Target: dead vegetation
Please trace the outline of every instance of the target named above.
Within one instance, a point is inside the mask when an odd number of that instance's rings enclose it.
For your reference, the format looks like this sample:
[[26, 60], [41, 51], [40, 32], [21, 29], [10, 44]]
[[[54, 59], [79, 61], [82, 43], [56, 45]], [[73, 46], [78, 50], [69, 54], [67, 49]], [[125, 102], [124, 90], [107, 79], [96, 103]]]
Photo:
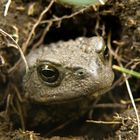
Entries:
[[[55, 140], [64, 139], [74, 139], [78, 140], [95, 138], [96, 139], [136, 139], [139, 135], [137, 125], [139, 122], [138, 112], [134, 105], [134, 100], [137, 104], [138, 109], [139, 107], [139, 98], [140, 84], [139, 75], [134, 77], [131, 73], [123, 74], [115, 70], [116, 78], [108, 94], [103, 95], [103, 97], [97, 98], [94, 104], [94, 108], [89, 114], [85, 121], [79, 124], [75, 123], [77, 134], [64, 132], [61, 130], [70, 131], [67, 127], [67, 123], [50, 130], [51, 134], [48, 138], [49, 131], [44, 134], [44, 130], [38, 134], [32, 131], [38, 132], [38, 130], [26, 131], [27, 129], [24, 122], [24, 110], [23, 106], [24, 100], [16, 87], [10, 80], [12, 71], [17, 71], [20, 57], [20, 54], [24, 60], [24, 56], [33, 49], [37, 48], [42, 44], [46, 44], [60, 40], [64, 40], [73, 39], [79, 36], [93, 36], [98, 35], [102, 36], [107, 43], [109, 55], [109, 62], [111, 66], [115, 64], [133, 71], [140, 72], [140, 35], [140, 3], [138, 0], [132, 1], [130, 0], [126, 2], [122, 0], [116, 0], [108, 1], [104, 6], [96, 7], [92, 6], [80, 9], [73, 10], [71, 7], [62, 5], [58, 3], [54, 0], [48, 1], [43, 0], [26, 2], [21, 0], [20, 2], [15, 0], [11, 1], [9, 0], [7, 3], [1, 2], [0, 13], [0, 33], [1, 31], [0, 40], [0, 107], [1, 111], [0, 116], [0, 139], [27, 139], [32, 140], [39, 139], [51, 139]], [[15, 128], [8, 114], [13, 109], [17, 114], [16, 118], [21, 124]], [[136, 115], [135, 114], [131, 104], [133, 104]], [[134, 93], [128, 95], [128, 91]], [[19, 46], [21, 47], [22, 51], [20, 51]], [[125, 82], [126, 82], [127, 88], [126, 90]]]

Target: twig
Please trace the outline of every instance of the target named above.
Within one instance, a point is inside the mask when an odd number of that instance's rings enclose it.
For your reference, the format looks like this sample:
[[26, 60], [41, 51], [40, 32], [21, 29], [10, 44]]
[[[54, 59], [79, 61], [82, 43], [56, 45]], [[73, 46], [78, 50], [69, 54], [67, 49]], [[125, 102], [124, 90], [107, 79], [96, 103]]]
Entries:
[[54, 22], [58, 22], [59, 25], [61, 21], [62, 23], [62, 20], [67, 19], [69, 19], [83, 12], [90, 7], [85, 7], [87, 8], [80, 9], [79, 11], [75, 12], [74, 13], [70, 15], [66, 15], [61, 17], [55, 17], [52, 19], [42, 21], [41, 20], [39, 24], [46, 24], [47, 23], [48, 24], [44, 30], [42, 35], [38, 42], [31, 48], [36, 48], [37, 47], [42, 43], [44, 38], [52, 25]]
[[133, 76], [137, 78], [140, 78], [140, 73], [135, 71], [126, 69], [127, 68], [116, 66], [118, 65], [113, 65], [112, 68], [119, 71]]
[[51, 0], [51, 2], [49, 4], [43, 11], [40, 15], [38, 20], [37, 21], [34, 25], [29, 35], [27, 40], [23, 46], [22, 48], [23, 52], [25, 52], [32, 37], [35, 32], [35, 30], [40, 23], [44, 16], [49, 10], [55, 1], [56, 0]]
[[[131, 100], [121, 100], [121, 104], [126, 105], [130, 104], [131, 102], [132, 104]], [[140, 98], [137, 98], [133, 100], [136, 102], [140, 102]]]
[[52, 22], [48, 23], [48, 24], [44, 30], [42, 35], [38, 42], [34, 44], [32, 48], [35, 48], [39, 46], [43, 41], [46, 35], [50, 28], [52, 24]]
[[81, 13], [82, 13], [90, 7], [91, 6], [87, 7], [86, 7], [78, 11], [77, 11], [70, 15], [66, 15], [62, 17], [55, 17], [55, 18], [50, 20], [49, 18], [49, 20], [45, 20], [39, 23], [42, 24], [43, 24], [51, 22], [57, 22], [62, 21], [62, 20], [71, 18]]
[[99, 0], [99, 2], [103, 5], [106, 3], [102, 0]]
[[[140, 140], [140, 122], [138, 113], [134, 100], [131, 90], [128, 80], [125, 73], [123, 73], [123, 75], [125, 79], [126, 86], [129, 94], [130, 99], [132, 103], [132, 105], [134, 109], [136, 115], [138, 126], [138, 140]], [[120, 63], [121, 68], [122, 66], [122, 64]]]
[[16, 106], [18, 111], [18, 115], [19, 115], [22, 129], [25, 131], [25, 122], [23, 112], [23, 107], [18, 100], [14, 100], [16, 101]]
[[63, 128], [69, 124], [74, 120], [72, 118], [67, 121], [61, 124], [55, 128], [51, 130], [47, 133], [47, 137], [48, 136], [57, 131]]
[[9, 108], [10, 104], [11, 96], [12, 95], [8, 94], [6, 103], [6, 107], [5, 112], [7, 116]]
[[123, 122], [111, 121], [113, 122], [101, 121], [90, 120], [86, 120], [86, 122], [90, 123], [103, 124], [121, 124]]
[[13, 39], [11, 35], [5, 32], [4, 30], [0, 29], [0, 32], [5, 36], [7, 36], [16, 44], [17, 48], [19, 51], [21, 55], [21, 57], [23, 60], [25, 64], [26, 69], [26, 73], [29, 69], [29, 68], [26, 60], [22, 50], [21, 49], [17, 42]]
[[30, 138], [30, 140], [34, 140], [33, 135], [33, 133], [31, 132], [29, 132]]
[[[122, 60], [122, 58], [117, 55], [119, 54], [115, 53], [117, 52], [113, 50], [111, 46], [111, 32], [109, 32], [107, 41], [107, 45], [109, 50], [110, 56], [110, 60], [111, 60], [113, 55], [114, 57], [114, 58], [118, 60]], [[111, 61], [110, 63], [111, 66]]]
[[126, 105], [125, 104], [113, 103], [103, 104], [99, 103], [101, 104], [97, 104], [93, 107], [96, 108], [126, 108]]
[[[131, 90], [127, 77], [125, 73], [123, 73], [123, 76], [125, 80], [126, 85], [130, 99], [135, 112], [138, 125], [138, 140], [140, 140], [140, 121], [137, 109], [135, 103]], [[110, 51], [115, 58], [116, 56], [116, 60], [117, 60], [119, 65], [121, 66], [119, 67], [123, 67], [123, 65], [121, 63], [119, 58], [116, 54], [112, 49], [111, 44], [111, 35], [109, 32], [108, 39], [109, 37], [108, 42], [108, 46]]]
[[4, 16], [7, 16], [8, 10], [11, 3], [11, 0], [7, 0], [9, 1], [5, 4], [5, 7]]

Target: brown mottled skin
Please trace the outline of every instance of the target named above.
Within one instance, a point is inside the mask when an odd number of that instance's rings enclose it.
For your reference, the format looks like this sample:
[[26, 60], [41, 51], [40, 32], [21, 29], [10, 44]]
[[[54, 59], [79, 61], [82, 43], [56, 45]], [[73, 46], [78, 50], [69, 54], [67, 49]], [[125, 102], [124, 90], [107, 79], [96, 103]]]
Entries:
[[[35, 114], [40, 116], [40, 112], [44, 112], [44, 120], [50, 118], [54, 118], [51, 120], [58, 121], [62, 121], [67, 120], [71, 118], [77, 118], [86, 113], [90, 109], [94, 99], [101, 94], [102, 94], [111, 86], [114, 76], [114, 75], [111, 69], [108, 65], [104, 58], [104, 51], [105, 47], [103, 39], [100, 37], [93, 37], [89, 38], [81, 37], [74, 40], [65, 41], [67, 42], [62, 41], [45, 46], [40, 47], [40, 48], [33, 51], [27, 56], [27, 60], [29, 67], [29, 72], [25, 74], [23, 82], [23, 86], [25, 94], [25, 97], [29, 102], [39, 106], [32, 109], [37, 113], [32, 112], [31, 120], [34, 118]], [[49, 72], [48, 66], [52, 67], [54, 71]], [[46, 81], [46, 74], [50, 79]], [[42, 69], [43, 71], [43, 77], [42, 74]]]

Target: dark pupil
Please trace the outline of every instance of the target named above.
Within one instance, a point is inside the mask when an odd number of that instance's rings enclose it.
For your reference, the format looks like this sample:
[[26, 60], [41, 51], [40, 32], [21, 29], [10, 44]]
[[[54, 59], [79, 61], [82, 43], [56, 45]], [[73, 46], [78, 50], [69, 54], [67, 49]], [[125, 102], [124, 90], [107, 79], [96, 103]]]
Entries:
[[51, 69], [44, 70], [46, 69], [43, 70], [42, 68], [42, 73], [44, 76], [49, 78], [50, 77], [56, 76], [54, 75], [57, 73], [54, 73], [56, 72]]
[[49, 65], [44, 65], [39, 68], [39, 72], [41, 76], [41, 78], [45, 81], [49, 83], [53, 83], [54, 82], [58, 79], [59, 75], [59, 71], [53, 66]]

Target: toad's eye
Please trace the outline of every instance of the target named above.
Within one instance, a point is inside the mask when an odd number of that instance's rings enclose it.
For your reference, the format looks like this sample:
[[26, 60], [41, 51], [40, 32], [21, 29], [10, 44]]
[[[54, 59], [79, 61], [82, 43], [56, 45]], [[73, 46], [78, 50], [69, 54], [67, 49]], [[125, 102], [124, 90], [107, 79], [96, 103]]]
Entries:
[[52, 83], [56, 82], [59, 76], [59, 72], [58, 69], [53, 66], [49, 64], [43, 64], [39, 66], [38, 65], [37, 71], [42, 80], [43, 80], [48, 83]]
[[99, 37], [97, 39], [96, 37], [96, 42], [94, 43], [95, 45], [95, 49], [96, 53], [100, 54], [98, 53], [104, 53], [105, 47], [106, 49], [105, 44], [103, 38]]

